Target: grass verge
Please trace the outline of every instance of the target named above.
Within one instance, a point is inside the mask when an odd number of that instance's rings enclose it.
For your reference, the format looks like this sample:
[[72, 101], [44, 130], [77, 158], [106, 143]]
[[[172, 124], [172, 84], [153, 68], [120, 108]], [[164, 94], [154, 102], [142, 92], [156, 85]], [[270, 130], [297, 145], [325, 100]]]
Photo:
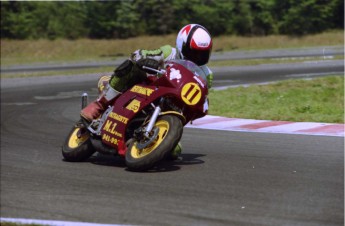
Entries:
[[1, 78], [20, 78], [33, 77], [54, 76], [70, 76], [86, 74], [99, 74], [99, 76], [104, 75], [111, 75], [115, 68], [115, 66], [113, 67], [103, 67], [87, 69], [74, 69], [70, 70], [52, 71], [35, 72], [9, 73], [3, 73], [1, 74]]
[[[1, 65], [6, 66], [18, 64], [28, 64], [40, 62], [50, 63], [55, 62], [65, 62], [86, 61], [90, 60], [95, 61], [110, 60], [119, 57], [127, 57], [130, 53], [139, 48], [148, 49], [155, 49], [163, 45], [170, 44], [174, 46], [176, 35], [169, 35], [167, 36], [151, 36], [139, 37], [122, 40], [123, 39], [111, 40], [93, 40], [89, 39], [69, 40], [1, 40]], [[344, 45], [344, 30], [332, 31], [319, 34], [295, 37], [280, 35], [274, 35], [259, 37], [219, 36], [221, 37], [214, 37], [213, 44], [213, 51], [217, 52], [222, 51], [263, 49], [296, 48], [319, 46], [325, 46]]]
[[[15, 78], [36, 77], [62, 75], [67, 76], [71, 76], [75, 75], [96, 73], [103, 74], [110, 74], [115, 70], [116, 64], [112, 67], [84, 68], [86, 69], [75, 69], [56, 71], [29, 72], [7, 73], [2, 73], [0, 78]], [[303, 57], [299, 58], [293, 58], [261, 59], [236, 60], [212, 61], [207, 65], [210, 67], [235, 66], [249, 66], [265, 64], [277, 64], [298, 63], [308, 61], [321, 61], [325, 59], [322, 57]], [[337, 60], [344, 59], [344, 56], [335, 56], [330, 59]], [[328, 61], [330, 58], [327, 58]]]
[[247, 87], [230, 88], [222, 91], [211, 90], [209, 95], [210, 103], [209, 114], [227, 117], [238, 118], [244, 118], [266, 120], [278, 120], [285, 121], [308, 122], [344, 123], [344, 78], [342, 74], [341, 76], [332, 76], [308, 80], [289, 80], [267, 85], [254, 85]]
[[1, 225], [2, 226], [44, 226], [46, 225], [36, 224], [22, 224], [18, 223], [6, 222], [1, 222], [0, 226]]

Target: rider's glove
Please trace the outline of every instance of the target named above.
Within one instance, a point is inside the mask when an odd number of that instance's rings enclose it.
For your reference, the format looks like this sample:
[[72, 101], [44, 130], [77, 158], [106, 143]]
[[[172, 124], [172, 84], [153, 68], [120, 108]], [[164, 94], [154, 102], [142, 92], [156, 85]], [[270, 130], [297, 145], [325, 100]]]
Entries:
[[152, 73], [152, 71], [147, 69], [144, 69], [143, 66], [144, 66], [158, 70], [160, 65], [161, 64], [157, 61], [153, 59], [147, 58], [145, 59], [141, 59], [137, 61], [136, 60], [136, 65], [141, 69], [149, 73]]

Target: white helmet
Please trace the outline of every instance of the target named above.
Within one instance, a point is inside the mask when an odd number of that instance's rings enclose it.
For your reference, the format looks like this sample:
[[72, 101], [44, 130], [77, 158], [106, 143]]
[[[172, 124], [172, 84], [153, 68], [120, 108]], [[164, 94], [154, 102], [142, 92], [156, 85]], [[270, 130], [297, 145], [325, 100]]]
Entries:
[[181, 29], [178, 34], [176, 41], [176, 46], [182, 58], [189, 60], [195, 63], [200, 66], [208, 63], [211, 54], [212, 46], [212, 39], [207, 29], [200, 25], [196, 24], [188, 24]]

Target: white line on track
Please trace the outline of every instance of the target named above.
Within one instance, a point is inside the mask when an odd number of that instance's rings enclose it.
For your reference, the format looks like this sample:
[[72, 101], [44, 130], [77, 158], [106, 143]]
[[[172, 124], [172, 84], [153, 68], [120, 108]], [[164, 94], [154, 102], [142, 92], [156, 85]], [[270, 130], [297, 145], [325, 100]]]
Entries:
[[[33, 219], [15, 218], [0, 218], [0, 222], [5, 222], [21, 224], [37, 224], [41, 225], [58, 226], [126, 226], [122, 224], [101, 224], [95, 223], [77, 222], [63, 221], [45, 220]], [[128, 226], [130, 225], [125, 225]]]
[[13, 103], [1, 103], [1, 105], [10, 106], [11, 105], [20, 106], [33, 105], [37, 103], [29, 102], [15, 102]]

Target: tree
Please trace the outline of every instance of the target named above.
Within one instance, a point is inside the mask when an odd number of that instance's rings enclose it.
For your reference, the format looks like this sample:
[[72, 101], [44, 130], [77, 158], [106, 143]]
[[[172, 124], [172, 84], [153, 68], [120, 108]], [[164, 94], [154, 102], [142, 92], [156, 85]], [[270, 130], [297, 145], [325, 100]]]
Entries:
[[126, 38], [141, 35], [162, 35], [175, 33], [186, 24], [197, 23], [206, 27], [213, 36], [225, 34], [250, 35], [259, 35], [278, 34], [301, 35], [321, 32], [328, 29], [344, 29], [344, 0], [233, 0], [229, 1], [197, 0], [120, 0], [117, 1], [47, 1], [43, 2], [25, 1], [1, 1], [1, 38], [27, 39], [50, 38], [48, 39], [62, 38], [75, 39], [84, 37], [93, 38]]
[[22, 4], [19, 2], [9, 1], [11, 2], [1, 2], [1, 37], [14, 38], [22, 39], [29, 38], [33, 31], [34, 26], [32, 26], [34, 18], [30, 12], [35, 8], [36, 2], [27, 2], [27, 4]]
[[332, 28], [344, 29], [344, 0], [334, 0], [336, 1], [332, 1], [333, 5], [332, 16], [331, 24], [333, 25]]
[[116, 22], [114, 28], [114, 38], [126, 38], [135, 36], [139, 34], [139, 30], [137, 30], [139, 18], [139, 15], [135, 9], [135, 7], [132, 3], [124, 0], [116, 10]]
[[161, 0], [135, 0], [137, 10], [140, 14], [140, 21], [138, 26], [146, 32], [146, 34], [153, 35], [155, 34], [162, 35], [171, 33], [173, 30], [175, 17], [174, 16], [174, 7], [171, 7], [169, 1]]
[[[283, 15], [280, 21], [279, 29], [280, 33], [287, 34], [292, 34], [301, 35], [320, 32], [332, 27], [332, 18], [334, 10], [335, 1], [319, 0], [306, 0], [302, 1], [296, 0], [288, 0], [287, 3], [288, 6], [287, 11], [282, 14]], [[280, 5], [279, 1], [276, 3]]]
[[252, 33], [253, 23], [253, 16], [250, 7], [249, 2], [245, 0], [237, 0], [235, 1], [235, 5], [234, 12], [233, 10], [234, 16], [232, 22], [233, 31], [235, 34], [242, 35], [247, 35]]
[[89, 38], [112, 38], [117, 34], [114, 34], [116, 25], [117, 24], [116, 19], [116, 11], [119, 6], [120, 2], [100, 1], [91, 1], [86, 3], [86, 20], [85, 24], [89, 29]]
[[217, 35], [229, 33], [232, 33], [233, 29], [233, 14], [235, 6], [234, 2], [228, 1], [230, 2], [222, 1], [209, 1], [207, 0], [202, 2], [202, 4], [195, 4], [192, 8], [192, 13], [191, 20], [193, 23], [197, 23], [202, 25], [206, 27], [213, 35]]
[[274, 34], [278, 33], [278, 25], [272, 14], [272, 9], [274, 5], [274, 0], [258, 0], [250, 3], [251, 7], [251, 11], [253, 12], [253, 21], [252, 34], [255, 35], [265, 35]]

